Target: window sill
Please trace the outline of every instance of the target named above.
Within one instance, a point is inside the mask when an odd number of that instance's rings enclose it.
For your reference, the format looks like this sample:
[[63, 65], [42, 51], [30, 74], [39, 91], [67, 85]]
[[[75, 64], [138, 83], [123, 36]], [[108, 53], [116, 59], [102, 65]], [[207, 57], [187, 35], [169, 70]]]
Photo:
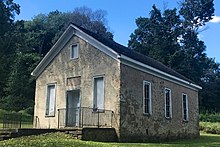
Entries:
[[144, 116], [150, 117], [152, 115], [149, 113], [143, 113]]
[[78, 60], [80, 58], [78, 57], [76, 58], [70, 58], [70, 60]]
[[45, 115], [45, 118], [54, 117], [56, 116], [54, 115]]
[[104, 113], [106, 111], [103, 109], [97, 109], [93, 108], [93, 113]]
[[168, 120], [171, 120], [173, 118], [169, 117], [164, 117]]
[[182, 120], [183, 123], [188, 123], [190, 121], [188, 120]]

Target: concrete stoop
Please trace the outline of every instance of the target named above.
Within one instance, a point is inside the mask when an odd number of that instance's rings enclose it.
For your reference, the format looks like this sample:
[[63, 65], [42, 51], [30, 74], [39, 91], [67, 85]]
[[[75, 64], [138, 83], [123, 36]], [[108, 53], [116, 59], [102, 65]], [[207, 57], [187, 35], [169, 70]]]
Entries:
[[65, 132], [66, 134], [70, 134], [74, 137], [72, 138], [79, 139], [81, 140], [83, 135], [82, 130], [82, 128], [77, 128], [79, 129], [66, 130]]

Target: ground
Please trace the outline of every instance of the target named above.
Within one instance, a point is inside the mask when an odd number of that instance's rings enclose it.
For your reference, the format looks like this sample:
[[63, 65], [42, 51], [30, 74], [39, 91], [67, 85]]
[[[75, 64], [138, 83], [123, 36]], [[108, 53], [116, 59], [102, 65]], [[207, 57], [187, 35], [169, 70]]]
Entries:
[[110, 147], [115, 146], [113, 147], [121, 146], [125, 147], [129, 146], [133, 147], [146, 146], [155, 147], [168, 146], [177, 147], [182, 146], [199, 147], [203, 146], [204, 147], [206, 146], [209, 147], [211, 146], [216, 147], [220, 146], [220, 135], [216, 135], [206, 134], [202, 133], [200, 138], [191, 140], [182, 140], [169, 142], [157, 143], [104, 143], [100, 142], [84, 141], [74, 139], [69, 135], [62, 133], [50, 133], [46, 134], [37, 136], [30, 136], [18, 138], [15, 138], [10, 140], [0, 141], [0, 147], [30, 147], [28, 146], [37, 147], [41, 146], [52, 147], [67, 147], [65, 146], [72, 147], [76, 147], [74, 146], [80, 147], [80, 146], [84, 147], [88, 146], [89, 147]]

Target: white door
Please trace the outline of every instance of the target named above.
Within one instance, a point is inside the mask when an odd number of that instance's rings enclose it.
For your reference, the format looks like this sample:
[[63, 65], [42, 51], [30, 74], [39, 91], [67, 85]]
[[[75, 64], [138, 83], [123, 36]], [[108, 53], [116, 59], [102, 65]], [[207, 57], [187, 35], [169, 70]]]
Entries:
[[74, 90], [70, 91], [67, 91], [67, 101], [66, 116], [67, 114], [66, 121], [66, 126], [69, 127], [79, 126], [79, 122], [80, 116], [79, 117], [80, 100], [79, 102], [80, 94], [80, 90]]

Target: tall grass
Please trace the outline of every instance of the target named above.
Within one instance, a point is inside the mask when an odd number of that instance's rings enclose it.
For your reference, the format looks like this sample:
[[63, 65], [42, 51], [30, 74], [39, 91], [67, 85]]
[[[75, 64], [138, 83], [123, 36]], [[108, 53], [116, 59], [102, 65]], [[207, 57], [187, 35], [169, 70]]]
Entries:
[[220, 122], [214, 122], [216, 123], [210, 122], [200, 122], [199, 126], [200, 124], [200, 131], [206, 132], [207, 133], [216, 134], [220, 134]]

